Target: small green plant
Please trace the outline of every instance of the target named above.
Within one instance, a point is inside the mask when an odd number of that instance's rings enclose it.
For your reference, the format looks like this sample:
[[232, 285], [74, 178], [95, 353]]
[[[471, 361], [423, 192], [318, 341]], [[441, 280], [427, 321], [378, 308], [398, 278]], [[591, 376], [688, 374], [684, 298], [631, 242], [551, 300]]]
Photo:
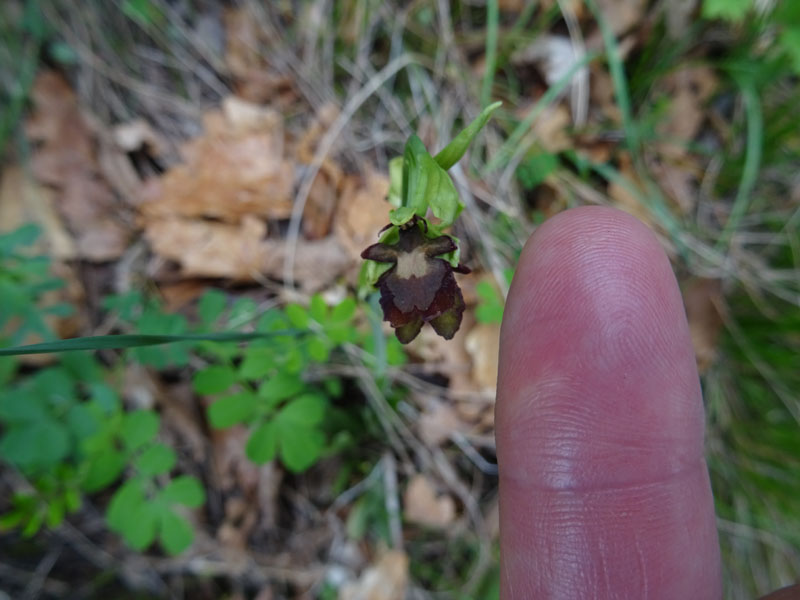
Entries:
[[[205, 350], [214, 362], [195, 374], [193, 383], [196, 393], [216, 398], [208, 409], [208, 420], [214, 428], [224, 428], [243, 423], [251, 429], [246, 448], [247, 457], [259, 464], [278, 458], [290, 471], [299, 472], [306, 470], [325, 454], [337, 451], [350, 442], [350, 435], [331, 426], [338, 421], [332, 401], [342, 394], [341, 381], [331, 376], [315, 382], [307, 381], [306, 376], [310, 367], [328, 362], [333, 352], [348, 344], [365, 347], [372, 341], [369, 332], [353, 327], [358, 307], [354, 298], [346, 298], [332, 307], [327, 306], [321, 295], [313, 295], [308, 307], [290, 303], [282, 310], [274, 309], [263, 315], [256, 326], [260, 332], [280, 331], [292, 328], [306, 332], [300, 342], [296, 336], [277, 336], [264, 341], [258, 341], [239, 351], [219, 353], [215, 346], [207, 346]], [[406, 357], [400, 349], [386, 352], [388, 364], [402, 364]]]
[[[203, 488], [194, 477], [180, 476], [170, 482], [168, 475], [176, 463], [175, 451], [156, 440], [160, 417], [152, 410], [126, 412], [113, 388], [108, 382], [110, 372], [88, 353], [63, 354], [57, 363], [22, 377], [16, 377], [18, 365], [13, 357], [0, 357], [0, 460], [14, 467], [29, 484], [11, 498], [11, 509], [0, 518], [0, 529], [18, 528], [26, 538], [35, 535], [43, 525], [56, 528], [67, 515], [80, 509], [84, 495], [105, 490], [127, 475], [127, 481], [114, 493], [107, 515], [110, 528], [120, 533], [131, 547], [142, 549], [150, 544], [158, 532], [163, 547], [170, 553], [180, 552], [191, 543], [193, 532], [191, 525], [172, 510], [177, 503], [195, 507], [203, 503]], [[25, 227], [0, 237], [0, 296], [11, 300], [0, 308], [0, 323], [7, 340], [18, 342], [32, 334], [48, 340], [54, 337], [43, 318], [42, 314], [67, 314], [69, 306], [43, 306], [39, 300], [42, 293], [60, 286], [62, 282], [49, 276], [48, 258], [25, 256], [24, 249], [35, 241], [38, 231], [31, 227]], [[141, 502], [137, 504], [144, 513], [138, 514], [124, 502], [135, 494], [133, 490], [141, 491]]]
[[[479, 298], [478, 304], [476, 308], [475, 315], [478, 322], [486, 324], [501, 324], [504, 311], [504, 307], [505, 303], [502, 295], [490, 281], [486, 280], [480, 280], [476, 286], [476, 292]], [[510, 284], [513, 274], [513, 269], [506, 269], [504, 273], [507, 284]]]
[[[800, 4], [793, 0], [780, 0], [772, 5], [766, 4], [767, 8], [750, 21], [760, 32], [772, 28], [777, 30], [777, 42], [771, 50], [776, 50], [783, 58], [787, 59], [795, 73], [800, 73]], [[711, 19], [720, 19], [734, 23], [744, 23], [746, 18], [757, 11], [756, 0], [704, 0], [702, 13], [704, 17]]]

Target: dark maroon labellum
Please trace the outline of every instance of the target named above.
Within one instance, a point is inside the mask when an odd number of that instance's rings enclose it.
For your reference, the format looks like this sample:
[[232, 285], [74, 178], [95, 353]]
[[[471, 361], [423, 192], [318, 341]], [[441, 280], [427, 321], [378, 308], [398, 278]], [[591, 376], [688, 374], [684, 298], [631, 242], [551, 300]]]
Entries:
[[379, 278], [376, 285], [380, 292], [380, 302], [384, 315], [384, 320], [389, 321], [399, 341], [407, 344], [418, 335], [424, 323], [430, 323], [436, 332], [446, 339], [451, 339], [460, 326], [465, 305], [461, 291], [454, 277], [454, 270], [464, 273], [470, 272], [467, 268], [460, 265], [455, 270], [448, 261], [437, 257], [456, 250], [456, 244], [451, 237], [444, 235], [431, 239], [425, 236], [419, 225], [425, 221], [416, 219], [410, 225], [399, 229], [399, 240], [395, 244], [377, 243], [365, 249], [361, 254], [362, 258], [384, 263], [393, 263], [392, 267]]

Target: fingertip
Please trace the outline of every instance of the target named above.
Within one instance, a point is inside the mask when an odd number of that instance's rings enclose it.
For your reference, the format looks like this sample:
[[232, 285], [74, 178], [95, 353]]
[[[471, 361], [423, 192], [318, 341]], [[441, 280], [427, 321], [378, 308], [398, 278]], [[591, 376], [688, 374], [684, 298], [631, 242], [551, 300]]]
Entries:
[[[516, 589], [545, 590], [557, 572], [568, 570], [563, 558], [582, 556], [589, 561], [605, 560], [588, 550], [597, 544], [615, 548], [620, 560], [632, 560], [625, 549], [637, 546], [645, 561], [666, 561], [666, 568], [645, 565], [618, 575], [641, 593], [642, 573], [656, 575], [682, 569], [713, 589], [713, 569], [700, 576], [684, 562], [680, 550], [687, 540], [684, 524], [673, 521], [678, 507], [688, 511], [687, 518], [702, 536], [701, 546], [714, 561], [716, 538], [708, 479], [703, 460], [703, 413], [700, 389], [681, 298], [670, 264], [655, 236], [637, 219], [614, 209], [587, 207], [564, 212], [543, 223], [523, 250], [510, 291], [502, 328], [496, 426], [501, 497], [501, 537], [507, 583], [516, 581]], [[660, 538], [663, 544], [642, 550], [642, 535]], [[583, 578], [576, 576], [574, 586], [590, 585], [592, 564]], [[656, 518], [641, 509], [666, 510], [667, 519]], [[620, 521], [618, 508], [628, 506], [630, 518]]]

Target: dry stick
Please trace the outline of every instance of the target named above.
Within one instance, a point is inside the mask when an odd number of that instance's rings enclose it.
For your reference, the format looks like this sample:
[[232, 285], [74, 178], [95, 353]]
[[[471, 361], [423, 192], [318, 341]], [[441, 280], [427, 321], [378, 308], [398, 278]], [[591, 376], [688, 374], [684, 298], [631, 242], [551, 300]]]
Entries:
[[325, 159], [344, 128], [353, 116], [355, 112], [366, 100], [374, 94], [381, 85], [399, 71], [415, 61], [409, 54], [403, 54], [390, 62], [350, 99], [339, 116], [320, 141], [312, 162], [306, 171], [292, 209], [287, 236], [287, 251], [284, 263], [284, 285], [288, 288], [294, 288], [294, 261], [300, 229], [301, 218], [313, 183]]
[[[0, 581], [3, 581], [7, 586], [9, 582], [21, 586], [30, 582], [32, 576], [29, 571], [15, 567], [11, 565], [0, 562]], [[67, 582], [50, 578], [44, 578], [41, 583], [40, 589], [53, 596], [58, 597], [66, 597], [68, 593], [72, 588]], [[4, 598], [1, 594], [0, 598]]]
[[195, 556], [183, 558], [154, 559], [151, 564], [152, 568], [160, 574], [187, 574], [205, 577], [224, 577], [242, 579], [253, 585], [263, 585], [272, 581], [283, 581], [301, 587], [305, 587], [316, 584], [324, 575], [325, 569], [321, 566], [311, 566], [305, 569], [286, 567], [280, 567], [266, 564], [267, 558], [255, 559], [253, 553], [249, 553], [245, 558], [240, 554], [232, 554], [230, 559]]
[[48, 575], [60, 557], [63, 549], [62, 545], [51, 548], [37, 566], [23, 592], [22, 597], [25, 600], [38, 598], [40, 593], [43, 589]]
[[[585, 125], [588, 116], [589, 98], [589, 69], [585, 68], [580, 70], [576, 73], [571, 85], [571, 103], [573, 122], [578, 127]], [[558, 0], [558, 4], [566, 23], [573, 48], [573, 55], [577, 61], [586, 54], [586, 48], [577, 18], [571, 3], [562, 0]]]
[[390, 535], [393, 549], [401, 550], [403, 546], [402, 530], [400, 514], [400, 505], [398, 496], [397, 469], [395, 459], [391, 452], [385, 452], [381, 458], [385, 494], [384, 496], [386, 509], [388, 517]]

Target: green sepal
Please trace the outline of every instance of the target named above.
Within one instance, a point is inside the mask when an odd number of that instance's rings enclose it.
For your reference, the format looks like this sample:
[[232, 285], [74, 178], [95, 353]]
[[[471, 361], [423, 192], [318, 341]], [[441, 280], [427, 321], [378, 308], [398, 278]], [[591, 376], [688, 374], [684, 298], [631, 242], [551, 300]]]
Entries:
[[402, 207], [403, 197], [403, 166], [404, 162], [403, 157], [399, 156], [389, 160], [389, 173], [390, 185], [387, 197], [388, 202], [393, 206], [397, 208]]
[[435, 160], [442, 169], [447, 170], [457, 163], [464, 154], [475, 137], [486, 124], [494, 111], [503, 104], [499, 101], [485, 107], [478, 117], [474, 120], [464, 129], [443, 149], [435, 156]]
[[[463, 208], [452, 180], [446, 172], [428, 152], [423, 143], [415, 134], [409, 138], [405, 148], [403, 170], [403, 207], [411, 207], [417, 216], [425, 218], [428, 207], [440, 221], [443, 228], [451, 225]], [[399, 224], [406, 222], [414, 215], [410, 215], [407, 219]], [[403, 217], [408, 215], [404, 212]]]
[[389, 214], [390, 222], [396, 226], [401, 226], [411, 220], [415, 215], [415, 208], [408, 206], [404, 206], [391, 210]]

